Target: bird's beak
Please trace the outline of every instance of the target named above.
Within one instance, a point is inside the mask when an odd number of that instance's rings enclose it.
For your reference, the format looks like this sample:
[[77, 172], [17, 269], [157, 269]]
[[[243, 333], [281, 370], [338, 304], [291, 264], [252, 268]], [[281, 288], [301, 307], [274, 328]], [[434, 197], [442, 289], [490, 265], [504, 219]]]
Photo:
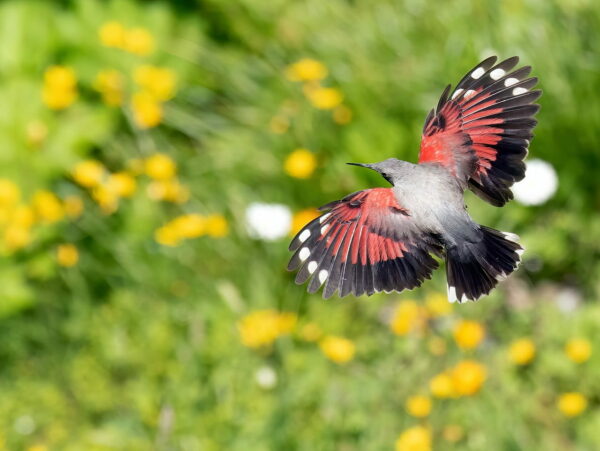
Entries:
[[351, 165], [358, 166], [362, 167], [371, 168], [371, 165], [369, 164], [357, 163], [353, 163], [349, 162], [345, 164]]

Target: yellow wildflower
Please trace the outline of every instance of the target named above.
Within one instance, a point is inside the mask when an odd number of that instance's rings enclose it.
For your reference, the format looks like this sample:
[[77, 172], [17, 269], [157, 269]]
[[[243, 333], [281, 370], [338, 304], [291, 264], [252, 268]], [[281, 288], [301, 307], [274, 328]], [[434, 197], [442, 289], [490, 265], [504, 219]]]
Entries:
[[38, 147], [42, 145], [46, 139], [48, 134], [48, 129], [47, 125], [43, 122], [39, 120], [33, 120], [27, 124], [26, 129], [26, 141], [29, 146], [34, 147]]
[[565, 416], [570, 417], [574, 417], [579, 415], [586, 409], [588, 404], [587, 400], [581, 393], [575, 392], [568, 392], [560, 395], [557, 402], [558, 408]]
[[163, 115], [162, 105], [148, 92], [142, 91], [134, 94], [132, 98], [131, 105], [133, 114], [133, 118], [136, 124], [142, 129], [155, 127], [162, 121]]
[[175, 95], [176, 87], [176, 77], [175, 72], [170, 69], [148, 65], [143, 65], [136, 68], [133, 74], [134, 81], [147, 92], [151, 94], [156, 100], [163, 101], [169, 100]]
[[154, 49], [154, 39], [149, 31], [140, 27], [125, 30], [124, 36], [123, 49], [129, 52], [142, 56], [152, 53]]
[[125, 42], [125, 35], [126, 31], [123, 25], [116, 21], [111, 21], [103, 24], [100, 28], [98, 32], [101, 43], [105, 46], [109, 47], [122, 48]]
[[25, 205], [18, 205], [12, 213], [11, 223], [14, 225], [26, 228], [30, 228], [34, 224], [35, 220], [35, 213], [32, 207]]
[[86, 160], [77, 164], [73, 170], [72, 175], [75, 181], [82, 186], [89, 188], [97, 186], [101, 183], [105, 175], [106, 171], [102, 163], [95, 160]]
[[203, 235], [206, 230], [206, 219], [198, 214], [186, 214], [176, 218], [171, 221], [171, 225], [174, 229], [178, 237], [185, 238], [195, 238]]
[[448, 425], [443, 428], [442, 433], [442, 437], [447, 441], [453, 443], [460, 441], [464, 436], [464, 429], [460, 425], [456, 425]]
[[463, 396], [472, 395], [478, 392], [486, 379], [486, 367], [479, 363], [471, 360], [466, 360], [458, 363], [451, 371], [452, 382], [456, 393]]
[[323, 353], [331, 360], [337, 363], [345, 363], [353, 359], [355, 352], [355, 344], [351, 341], [345, 338], [336, 336], [326, 336], [320, 341], [319, 345]]
[[112, 214], [117, 210], [119, 202], [119, 198], [116, 192], [107, 185], [102, 185], [95, 187], [92, 191], [92, 197], [97, 203], [101, 208], [105, 214]]
[[282, 335], [290, 333], [294, 327], [297, 320], [296, 314], [291, 313], [281, 313], [271, 309], [252, 312], [243, 318], [237, 324], [242, 343], [247, 347], [256, 348], [272, 344], [276, 339]]
[[19, 187], [12, 181], [8, 179], [0, 179], [0, 207], [10, 207], [16, 205], [19, 201], [21, 197], [21, 192]]
[[24, 227], [16, 225], [9, 225], [4, 232], [4, 243], [6, 247], [10, 251], [15, 251], [20, 249], [26, 246], [30, 243], [31, 239], [30, 232], [29, 228]]
[[349, 123], [352, 119], [353, 115], [351, 109], [346, 106], [342, 104], [336, 107], [333, 111], [333, 120], [338, 124], [343, 125]]
[[107, 188], [115, 193], [117, 196], [127, 198], [131, 197], [135, 193], [137, 185], [135, 178], [130, 174], [126, 172], [120, 172], [109, 175], [107, 182]]
[[512, 342], [510, 346], [508, 351], [510, 360], [518, 365], [525, 365], [529, 363], [534, 359], [535, 355], [535, 345], [531, 339], [527, 338], [522, 338]]
[[592, 346], [589, 340], [581, 338], [574, 338], [569, 340], [565, 346], [565, 352], [569, 359], [577, 363], [582, 363], [586, 361], [590, 358], [592, 351]]
[[226, 236], [228, 232], [228, 223], [226, 219], [221, 215], [211, 215], [206, 218], [206, 234], [214, 238], [221, 238]]
[[433, 377], [429, 382], [429, 388], [433, 396], [444, 399], [445, 398], [451, 398], [456, 396], [453, 379], [448, 372], [443, 372]]
[[304, 58], [288, 66], [285, 71], [285, 74], [288, 79], [292, 81], [311, 81], [320, 80], [326, 77], [328, 72], [324, 64], [316, 60], [308, 58]]
[[322, 333], [321, 329], [316, 323], [310, 322], [304, 325], [303, 325], [299, 332], [300, 338], [306, 341], [310, 342], [314, 342], [321, 339]]
[[176, 165], [172, 158], [168, 155], [163, 153], [156, 153], [145, 160], [145, 173], [150, 177], [156, 180], [164, 180], [173, 178], [176, 173]]
[[158, 201], [159, 200], [167, 201], [181, 204], [186, 202], [189, 198], [189, 189], [181, 184], [177, 179], [170, 179], [166, 180], [160, 180], [154, 181], [147, 186], [147, 194], [150, 199]]
[[343, 96], [341, 91], [335, 88], [328, 88], [320, 87], [315, 89], [307, 90], [306, 94], [309, 100], [315, 108], [326, 110], [334, 109], [343, 102]]
[[396, 441], [395, 446], [395, 451], [430, 451], [432, 448], [432, 438], [430, 429], [424, 426], [415, 426], [410, 428], [409, 428], [402, 432]]
[[390, 325], [391, 330], [396, 334], [402, 336], [414, 331], [418, 332], [422, 332], [426, 325], [426, 312], [424, 308], [418, 305], [415, 301], [410, 300], [406, 300], [399, 303], [396, 309]]
[[269, 128], [272, 133], [278, 134], [282, 134], [286, 132], [289, 128], [290, 122], [288, 118], [284, 116], [274, 116], [269, 123]]
[[485, 333], [484, 327], [479, 323], [474, 321], [462, 320], [456, 326], [453, 332], [454, 338], [458, 346], [463, 349], [475, 349], [482, 341], [484, 339]]
[[446, 341], [440, 337], [435, 336], [428, 339], [428, 348], [431, 354], [438, 356], [442, 355], [446, 353]]
[[77, 264], [79, 260], [79, 253], [77, 247], [72, 244], [68, 243], [69, 244], [62, 244], [57, 247], [57, 251], [56, 255], [57, 261], [60, 266], [67, 267], [71, 267]]
[[70, 195], [65, 198], [63, 203], [64, 205], [65, 213], [71, 218], [77, 218], [82, 214], [84, 206], [82, 199], [76, 195]]
[[431, 400], [428, 396], [416, 395], [408, 398], [405, 405], [406, 411], [411, 415], [418, 418], [422, 418], [426, 417], [430, 414], [432, 406]]
[[180, 237], [178, 232], [175, 227], [169, 224], [161, 227], [155, 231], [154, 236], [155, 239], [159, 244], [169, 246], [174, 246], [178, 245], [180, 241]]
[[311, 221], [316, 218], [321, 214], [318, 210], [311, 208], [296, 212], [293, 216], [291, 226], [291, 235], [295, 235], [307, 224]]
[[77, 80], [73, 69], [65, 66], [51, 66], [44, 72], [44, 85], [42, 91], [42, 100], [49, 108], [58, 110], [63, 109], [69, 106], [76, 100], [77, 96], [76, 84]]
[[107, 69], [99, 72], [97, 75], [93, 85], [96, 90], [101, 93], [104, 103], [110, 106], [117, 106], [121, 105], [123, 100], [124, 82], [123, 75], [118, 71], [114, 69]]
[[431, 317], [438, 317], [447, 315], [452, 312], [452, 304], [448, 301], [446, 296], [442, 294], [436, 292], [429, 295], [425, 302], [425, 306], [428, 312]]
[[32, 205], [36, 212], [38, 217], [43, 221], [47, 223], [52, 223], [62, 219], [65, 213], [63, 206], [59, 198], [52, 192], [45, 190], [40, 190], [33, 194]]
[[287, 174], [293, 177], [303, 179], [310, 177], [315, 170], [317, 162], [314, 154], [306, 149], [297, 149], [288, 155], [284, 164], [284, 169]]

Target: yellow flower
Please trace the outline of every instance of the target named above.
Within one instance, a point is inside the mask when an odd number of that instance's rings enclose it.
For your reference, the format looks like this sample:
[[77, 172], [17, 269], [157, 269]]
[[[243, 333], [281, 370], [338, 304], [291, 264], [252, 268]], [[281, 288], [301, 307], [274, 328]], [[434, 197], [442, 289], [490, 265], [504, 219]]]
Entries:
[[432, 378], [429, 382], [429, 388], [433, 396], [443, 399], [446, 398], [451, 398], [456, 396], [453, 380], [448, 372], [444, 372], [437, 375]]
[[509, 357], [511, 361], [518, 365], [525, 365], [529, 363], [534, 359], [536, 350], [533, 341], [527, 338], [522, 338], [512, 342], [509, 348]]
[[89, 188], [97, 186], [101, 183], [106, 173], [104, 166], [99, 162], [95, 160], [86, 160], [77, 164], [73, 170], [72, 175], [75, 181], [82, 186]]
[[150, 199], [158, 201], [160, 200], [172, 202], [181, 204], [186, 202], [189, 198], [189, 192], [188, 188], [181, 185], [179, 181], [175, 179], [170, 179], [166, 180], [160, 180], [154, 181], [147, 186], [147, 194]]
[[176, 74], [170, 69], [147, 65], [143, 65], [136, 68], [133, 74], [134, 81], [147, 92], [151, 94], [156, 100], [165, 101], [174, 97], [176, 89]]
[[472, 395], [478, 392], [486, 379], [486, 367], [479, 363], [471, 360], [466, 360], [458, 363], [451, 371], [452, 380], [455, 392], [459, 395], [465, 396]]
[[303, 325], [299, 332], [300, 338], [306, 341], [310, 342], [314, 342], [321, 339], [322, 333], [321, 329], [316, 323], [310, 322], [304, 325]]
[[307, 224], [311, 221], [316, 218], [322, 214], [317, 210], [312, 208], [308, 208], [297, 212], [293, 215], [291, 227], [291, 235], [295, 235]]
[[335, 123], [342, 125], [349, 123], [352, 119], [353, 115], [351, 109], [344, 105], [339, 105], [334, 109], [333, 114], [333, 118]]
[[36, 212], [38, 217], [43, 221], [47, 223], [52, 223], [58, 221], [63, 218], [64, 214], [65, 214], [63, 206], [59, 198], [52, 192], [45, 190], [39, 190], [34, 195], [32, 199], [32, 205]]
[[428, 296], [425, 302], [426, 309], [431, 317], [438, 317], [447, 315], [452, 312], [452, 304], [448, 301], [446, 296], [439, 293], [433, 293]]
[[286, 132], [289, 128], [290, 122], [288, 118], [283, 116], [274, 116], [269, 123], [269, 128], [272, 133], [278, 134], [282, 134]]
[[43, 122], [39, 120], [33, 120], [27, 124], [26, 129], [26, 137], [27, 145], [33, 147], [38, 147], [42, 145], [46, 139], [48, 134], [48, 129], [47, 125]]
[[123, 49], [129, 52], [142, 56], [150, 54], [154, 49], [154, 39], [149, 31], [140, 27], [125, 30], [124, 36]]
[[155, 231], [154, 236], [155, 239], [159, 244], [167, 246], [175, 246], [179, 244], [180, 240], [180, 236], [177, 229], [170, 224], [161, 227]]
[[587, 400], [581, 393], [575, 392], [568, 392], [560, 395], [557, 402], [558, 408], [565, 416], [570, 417], [574, 417], [580, 415], [587, 407]]
[[6, 179], [0, 179], [0, 207], [10, 207], [16, 205], [19, 201], [21, 197], [21, 192], [19, 187], [15, 183], [10, 180]]
[[464, 429], [459, 425], [448, 425], [443, 428], [442, 433], [442, 437], [447, 441], [454, 443], [460, 441], [464, 436]]
[[42, 100], [49, 108], [58, 110], [63, 109], [71, 105], [77, 99], [77, 93], [76, 86], [77, 80], [73, 68], [62, 66], [51, 66], [44, 72], [44, 85], [42, 91]]
[[132, 98], [131, 105], [133, 114], [133, 118], [136, 124], [142, 129], [155, 127], [162, 121], [163, 115], [163, 111], [162, 106], [150, 93], [142, 91], [134, 94]]
[[227, 220], [221, 215], [211, 215], [206, 218], [206, 234], [214, 238], [221, 238], [226, 236], [229, 228]]
[[242, 343], [247, 347], [256, 348], [272, 344], [276, 339], [282, 335], [290, 333], [293, 329], [297, 320], [296, 314], [290, 313], [281, 313], [270, 309], [252, 312], [240, 320], [237, 324]]
[[287, 174], [293, 177], [304, 179], [310, 177], [315, 170], [317, 162], [314, 154], [306, 149], [297, 149], [288, 155], [284, 164], [284, 169]]
[[573, 338], [568, 341], [565, 347], [565, 352], [569, 359], [577, 363], [582, 363], [586, 361], [590, 358], [592, 351], [592, 346], [589, 340], [581, 338]]
[[28, 451], [48, 451], [48, 447], [45, 445], [41, 444], [38, 444], [30, 446], [25, 450]]
[[410, 300], [406, 300], [399, 303], [396, 309], [390, 325], [391, 330], [396, 334], [402, 336], [414, 331], [418, 332], [422, 332], [426, 325], [426, 312], [424, 308], [418, 305], [415, 301]]
[[430, 338], [428, 342], [428, 348], [431, 353], [432, 354], [438, 356], [442, 355], [446, 353], [446, 344], [445, 340], [439, 337], [433, 336], [435, 337]]
[[418, 418], [422, 418], [426, 417], [430, 414], [432, 406], [431, 400], [428, 396], [417, 395], [408, 398], [405, 405], [406, 411], [411, 415]]
[[331, 360], [337, 363], [345, 363], [353, 359], [355, 352], [355, 344], [351, 341], [345, 338], [336, 336], [325, 336], [319, 343], [322, 352]]
[[32, 207], [25, 205], [18, 205], [12, 213], [11, 223], [14, 225], [26, 228], [30, 228], [34, 224], [35, 220], [35, 213]]
[[30, 243], [31, 239], [29, 228], [24, 227], [16, 225], [9, 225], [4, 232], [4, 243], [6, 247], [9, 251], [15, 251], [22, 248], [26, 246]]
[[292, 81], [311, 81], [320, 80], [326, 77], [328, 72], [324, 64], [316, 60], [308, 58], [304, 58], [288, 66], [285, 71], [285, 74], [288, 79]]
[[72, 218], [77, 218], [82, 214], [84, 206], [82, 199], [76, 195], [70, 195], [65, 198], [63, 203], [66, 215]]
[[306, 94], [309, 100], [315, 108], [327, 110], [334, 109], [343, 102], [343, 96], [341, 91], [335, 88], [328, 88], [318, 87], [318, 88], [307, 90]]
[[430, 451], [432, 448], [432, 439], [430, 429], [424, 426], [415, 426], [410, 428], [409, 428], [402, 432], [396, 441], [395, 446], [395, 451]]
[[108, 179], [106, 184], [108, 189], [116, 194], [117, 196], [127, 198], [131, 197], [135, 193], [137, 185], [135, 178], [130, 174], [126, 172], [119, 172], [110, 175]]
[[164, 180], [173, 178], [176, 173], [176, 165], [172, 158], [166, 154], [162, 153], [156, 153], [145, 160], [145, 173], [150, 177], [156, 180]]
[[479, 323], [474, 321], [462, 320], [456, 326], [453, 332], [454, 338], [458, 346], [463, 349], [475, 349], [482, 341], [484, 339], [485, 333], [484, 327]]
[[104, 103], [110, 106], [117, 106], [121, 105], [123, 100], [124, 82], [123, 75], [118, 71], [114, 69], [107, 69], [99, 72], [97, 75], [93, 85], [96, 90], [101, 93]]
[[92, 191], [92, 197], [102, 209], [105, 214], [112, 214], [117, 210], [119, 202], [119, 198], [116, 192], [110, 187], [106, 185], [102, 185], [95, 187]]
[[206, 231], [206, 219], [198, 214], [186, 214], [173, 219], [170, 224], [179, 238], [195, 238], [203, 235]]
[[126, 31], [122, 24], [116, 21], [111, 21], [103, 24], [100, 28], [98, 32], [99, 37], [101, 42], [104, 46], [110, 47], [123, 48], [125, 41], [125, 35]]
[[62, 244], [57, 247], [57, 252], [56, 256], [58, 264], [64, 267], [71, 267], [76, 265], [79, 260], [79, 253], [77, 248], [72, 244]]

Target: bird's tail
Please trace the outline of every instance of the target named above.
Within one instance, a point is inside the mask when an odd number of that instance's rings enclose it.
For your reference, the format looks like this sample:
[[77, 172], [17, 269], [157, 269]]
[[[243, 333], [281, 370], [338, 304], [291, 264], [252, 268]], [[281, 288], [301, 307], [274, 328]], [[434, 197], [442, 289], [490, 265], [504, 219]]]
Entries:
[[518, 267], [523, 249], [518, 243], [518, 236], [514, 234], [503, 232], [480, 225], [481, 240], [475, 243], [465, 242], [447, 248], [446, 257], [446, 269], [448, 288], [448, 298], [450, 302], [463, 302], [467, 300], [477, 300], [482, 296], [489, 293], [497, 284], [511, 273]]

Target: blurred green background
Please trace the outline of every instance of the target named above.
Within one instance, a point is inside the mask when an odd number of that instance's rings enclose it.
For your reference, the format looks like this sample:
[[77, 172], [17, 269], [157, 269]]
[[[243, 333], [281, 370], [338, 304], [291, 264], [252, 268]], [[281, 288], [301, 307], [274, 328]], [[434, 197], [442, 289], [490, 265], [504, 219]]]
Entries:
[[[483, 450], [600, 450], [600, 151], [600, 3], [593, 0], [466, 1], [351, 0], [44, 1], [0, 2], [0, 447], [11, 450]], [[493, 53], [502, 58], [519, 55], [523, 64], [531, 64], [544, 93], [529, 157], [550, 163], [558, 175], [558, 190], [547, 202], [515, 201], [498, 210], [467, 193], [470, 214], [480, 223], [520, 234], [527, 251], [519, 271], [481, 302], [452, 306], [446, 302], [444, 270], [415, 292], [323, 301], [319, 295], [308, 295], [286, 271], [289, 238], [315, 214], [316, 207], [363, 188], [387, 185], [378, 175], [344, 165], [346, 161], [373, 162], [393, 156], [415, 162], [424, 118], [447, 83], [455, 83], [477, 62]]]

